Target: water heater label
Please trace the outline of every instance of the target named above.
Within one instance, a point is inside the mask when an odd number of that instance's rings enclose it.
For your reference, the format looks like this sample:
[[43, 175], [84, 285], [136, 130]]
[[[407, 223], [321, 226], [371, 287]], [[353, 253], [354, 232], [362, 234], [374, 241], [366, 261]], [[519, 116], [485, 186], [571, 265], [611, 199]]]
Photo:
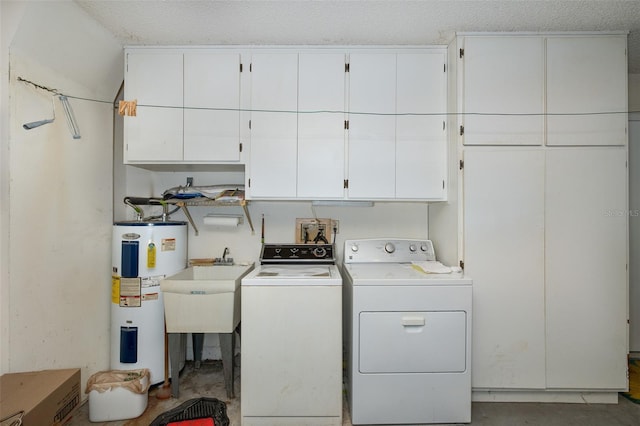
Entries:
[[119, 305], [122, 307], [140, 307], [142, 298], [141, 289], [141, 282], [140, 278], [128, 278], [122, 277], [120, 280]]
[[174, 238], [165, 238], [167, 239], [162, 239], [161, 247], [161, 251], [175, 251], [176, 249], [176, 239]]
[[138, 239], [142, 236], [140, 234], [134, 233], [124, 233], [126, 234], [122, 234], [122, 239], [125, 240], [133, 240]]

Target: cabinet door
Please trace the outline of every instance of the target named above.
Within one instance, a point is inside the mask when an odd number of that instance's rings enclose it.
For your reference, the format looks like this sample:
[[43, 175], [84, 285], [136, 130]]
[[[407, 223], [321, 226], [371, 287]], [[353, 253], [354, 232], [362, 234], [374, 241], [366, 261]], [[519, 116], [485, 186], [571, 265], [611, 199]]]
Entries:
[[349, 101], [348, 179], [349, 183], [348, 198], [395, 198], [396, 159], [395, 154], [396, 70], [396, 54], [378, 53], [350, 54], [350, 63], [349, 82], [350, 86]]
[[625, 145], [627, 140], [626, 130], [627, 122], [627, 79], [626, 36], [581, 36], [577, 37], [548, 37], [547, 45], [547, 145]]
[[463, 141], [465, 145], [541, 145], [543, 140], [544, 58], [544, 42], [542, 37], [529, 36], [507, 37], [486, 36], [488, 37], [468, 37], [464, 39], [462, 105], [464, 132]]
[[444, 199], [446, 195], [445, 183], [446, 177], [446, 131], [444, 123], [445, 115], [437, 115], [445, 112], [447, 107], [446, 98], [447, 79], [444, 66], [446, 62], [446, 52], [406, 54], [397, 54], [397, 115], [396, 122], [396, 161], [395, 194], [398, 199]]
[[546, 266], [547, 382], [548, 388], [624, 389], [626, 385], [627, 359], [627, 317], [628, 308], [626, 264], [627, 258], [626, 149], [621, 148], [572, 148], [547, 151], [545, 260]]
[[197, 52], [184, 54], [184, 160], [190, 162], [239, 161], [240, 157], [239, 145], [240, 105], [240, 54], [230, 53]]
[[465, 272], [473, 278], [474, 308], [473, 329], [472, 384], [476, 388], [531, 389], [545, 388], [544, 246], [544, 152], [537, 150], [492, 149], [483, 148], [474, 150], [466, 149], [464, 155], [464, 254]]
[[339, 199], [344, 197], [345, 161], [345, 132], [344, 127], [345, 111], [345, 54], [319, 54], [299, 54], [298, 91], [298, 185], [297, 192], [298, 198], [316, 199], [327, 198]]
[[137, 116], [124, 118], [124, 148], [125, 162], [155, 162], [180, 161], [184, 158], [182, 150], [183, 144], [183, 54], [154, 51], [146, 53], [134, 52], [127, 53], [125, 79], [125, 99], [130, 100], [137, 99]]
[[251, 144], [249, 172], [249, 191], [252, 198], [258, 197], [273, 198], [281, 197], [286, 198], [296, 198], [297, 156], [297, 75], [298, 55], [293, 53], [265, 53], [252, 55], [251, 76], [252, 83], [251, 98]]

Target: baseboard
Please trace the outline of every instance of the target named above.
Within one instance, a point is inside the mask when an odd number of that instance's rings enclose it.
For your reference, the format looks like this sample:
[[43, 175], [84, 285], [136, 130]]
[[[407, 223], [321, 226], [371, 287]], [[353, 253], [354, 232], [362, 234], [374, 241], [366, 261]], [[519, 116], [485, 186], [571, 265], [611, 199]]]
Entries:
[[539, 391], [503, 390], [472, 390], [472, 402], [534, 402], [557, 403], [587, 403], [618, 404], [618, 391], [595, 392], [579, 391], [547, 391], [543, 390]]

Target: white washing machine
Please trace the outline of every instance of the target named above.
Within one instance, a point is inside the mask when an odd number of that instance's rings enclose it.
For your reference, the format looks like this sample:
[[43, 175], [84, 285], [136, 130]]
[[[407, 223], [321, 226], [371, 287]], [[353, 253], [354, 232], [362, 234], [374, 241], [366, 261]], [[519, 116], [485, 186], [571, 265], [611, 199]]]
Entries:
[[347, 388], [352, 424], [398, 424], [467, 423], [471, 421], [471, 342], [472, 280], [457, 269], [448, 268], [436, 261], [433, 245], [429, 240], [383, 239], [368, 239], [345, 241], [343, 277], [344, 281], [345, 337], [347, 349]]
[[342, 279], [333, 254], [335, 248], [329, 244], [264, 244], [260, 258], [261, 264], [241, 280], [241, 409], [242, 425], [296, 425], [342, 425]]

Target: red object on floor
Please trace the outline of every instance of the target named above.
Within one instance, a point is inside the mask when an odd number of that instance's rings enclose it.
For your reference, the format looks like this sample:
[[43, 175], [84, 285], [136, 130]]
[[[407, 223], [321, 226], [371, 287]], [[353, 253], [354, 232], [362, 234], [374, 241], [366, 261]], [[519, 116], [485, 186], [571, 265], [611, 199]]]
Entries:
[[190, 420], [180, 421], [168, 423], [168, 425], [166, 426], [215, 426], [215, 424], [213, 418], [208, 417], [210, 418], [205, 418]]

